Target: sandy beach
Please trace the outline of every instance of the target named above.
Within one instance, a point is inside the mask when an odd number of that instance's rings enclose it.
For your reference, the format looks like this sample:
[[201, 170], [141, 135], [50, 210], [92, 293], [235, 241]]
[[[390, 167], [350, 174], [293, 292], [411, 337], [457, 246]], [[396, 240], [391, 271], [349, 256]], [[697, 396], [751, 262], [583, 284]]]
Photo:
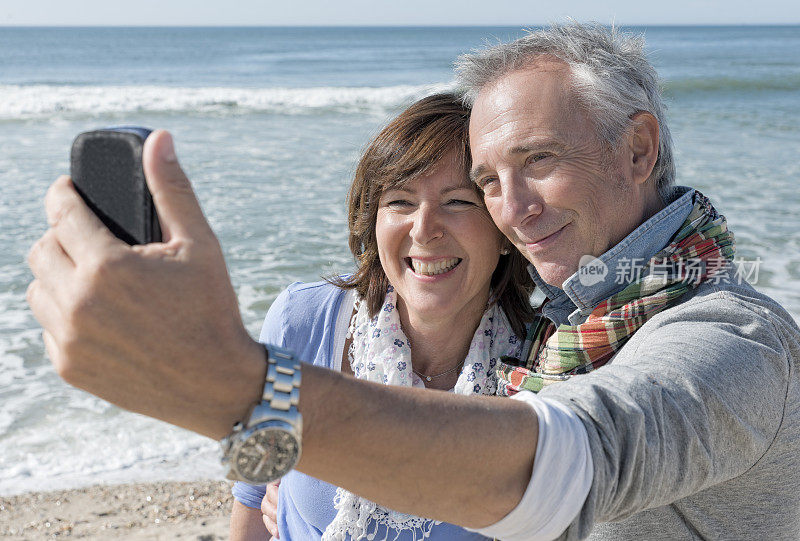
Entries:
[[0, 498], [0, 538], [32, 540], [60, 538], [134, 540], [164, 540], [181, 539], [197, 541], [216, 541], [228, 539], [228, 527], [232, 501], [230, 490], [231, 483], [220, 481], [201, 481], [197, 482], [167, 482], [120, 485], [98, 485], [80, 489], [32, 493]]

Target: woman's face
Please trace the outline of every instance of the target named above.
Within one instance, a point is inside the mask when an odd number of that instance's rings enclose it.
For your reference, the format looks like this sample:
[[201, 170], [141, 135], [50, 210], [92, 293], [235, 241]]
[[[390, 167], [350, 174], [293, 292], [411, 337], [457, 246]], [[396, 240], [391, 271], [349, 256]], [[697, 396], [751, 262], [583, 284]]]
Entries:
[[380, 261], [388, 279], [398, 293], [400, 313], [407, 322], [444, 320], [457, 316], [461, 318], [482, 314], [488, 300], [491, 276], [497, 265], [502, 244], [501, 235], [457, 161], [455, 152], [451, 152], [428, 174], [408, 182], [400, 188], [386, 191], [380, 199], [376, 225], [376, 234]]

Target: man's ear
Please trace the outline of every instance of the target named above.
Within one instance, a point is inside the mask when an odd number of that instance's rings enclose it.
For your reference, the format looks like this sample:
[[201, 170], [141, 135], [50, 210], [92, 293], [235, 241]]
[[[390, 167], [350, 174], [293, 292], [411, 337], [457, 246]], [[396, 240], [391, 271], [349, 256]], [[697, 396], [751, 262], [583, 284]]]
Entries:
[[633, 179], [637, 184], [641, 184], [649, 179], [657, 159], [659, 150], [659, 124], [657, 119], [651, 114], [647, 112], [638, 112], [631, 117], [632, 123], [632, 130], [629, 135], [629, 141], [630, 155]]

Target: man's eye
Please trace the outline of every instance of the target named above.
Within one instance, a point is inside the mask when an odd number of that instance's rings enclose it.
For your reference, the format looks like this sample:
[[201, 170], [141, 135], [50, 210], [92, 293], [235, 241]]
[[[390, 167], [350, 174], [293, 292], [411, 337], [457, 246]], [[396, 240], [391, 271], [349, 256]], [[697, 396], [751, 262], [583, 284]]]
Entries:
[[476, 182], [477, 186], [482, 190], [484, 190], [489, 186], [497, 181], [497, 177], [485, 177], [478, 179]]
[[498, 178], [489, 176], [479, 179], [476, 183], [479, 189], [483, 192], [484, 196], [494, 194], [499, 191], [500, 184]]
[[537, 153], [532, 155], [528, 157], [528, 163], [536, 163], [540, 162], [545, 159], [553, 156], [553, 154], [548, 152], [544, 152], [542, 153]]

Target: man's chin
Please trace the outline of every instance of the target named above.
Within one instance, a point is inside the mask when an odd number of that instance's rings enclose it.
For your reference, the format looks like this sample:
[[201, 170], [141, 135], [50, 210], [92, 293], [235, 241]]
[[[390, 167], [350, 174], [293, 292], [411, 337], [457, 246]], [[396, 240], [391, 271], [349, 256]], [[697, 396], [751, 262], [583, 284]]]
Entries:
[[527, 259], [534, 267], [541, 280], [551, 286], [561, 289], [564, 282], [577, 271], [572, 266], [556, 262], [546, 261], [531, 261], [532, 257]]

